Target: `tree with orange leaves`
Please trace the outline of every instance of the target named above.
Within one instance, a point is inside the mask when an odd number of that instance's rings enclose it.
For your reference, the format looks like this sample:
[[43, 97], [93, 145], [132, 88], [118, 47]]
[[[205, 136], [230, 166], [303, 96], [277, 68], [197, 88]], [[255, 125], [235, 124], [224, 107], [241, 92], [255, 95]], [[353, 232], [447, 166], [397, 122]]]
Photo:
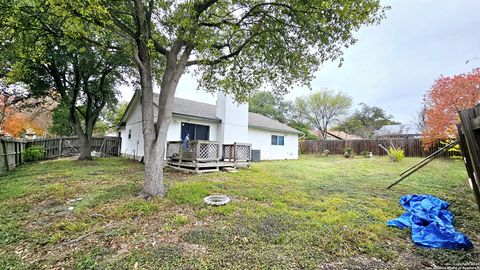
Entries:
[[3, 125], [3, 132], [13, 137], [20, 137], [28, 131], [33, 132], [38, 135], [42, 135], [44, 132], [44, 130], [39, 123], [36, 118], [32, 117], [31, 113], [20, 112], [16, 112], [8, 116]]
[[460, 74], [450, 77], [446, 77], [442, 76], [436, 80], [432, 87], [424, 96], [425, 114], [425, 129], [422, 134], [424, 147], [428, 148], [433, 144], [440, 140], [444, 140], [450, 138], [455, 138], [457, 135], [456, 125], [460, 122], [459, 118], [458, 111], [474, 106], [480, 102], [480, 67], [469, 73]]

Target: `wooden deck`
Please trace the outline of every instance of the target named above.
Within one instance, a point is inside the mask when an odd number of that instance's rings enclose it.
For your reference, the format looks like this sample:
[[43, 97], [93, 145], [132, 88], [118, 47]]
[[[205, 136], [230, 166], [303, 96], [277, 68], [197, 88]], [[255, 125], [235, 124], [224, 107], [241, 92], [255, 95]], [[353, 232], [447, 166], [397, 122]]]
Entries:
[[172, 168], [183, 171], [198, 173], [211, 172], [215, 172], [228, 169], [235, 169], [239, 167], [249, 167], [251, 159], [251, 144], [240, 143], [226, 144], [222, 144], [218, 142], [195, 140], [188, 141], [186, 145], [181, 141], [171, 141], [167, 142], [167, 152], [166, 150], [167, 165]]
[[251, 162], [230, 162], [226, 161], [210, 162], [191, 162], [179, 161], [169, 160], [166, 165], [174, 169], [188, 172], [197, 173], [213, 172], [217, 172], [223, 169], [230, 168], [235, 169], [241, 167], [249, 167]]

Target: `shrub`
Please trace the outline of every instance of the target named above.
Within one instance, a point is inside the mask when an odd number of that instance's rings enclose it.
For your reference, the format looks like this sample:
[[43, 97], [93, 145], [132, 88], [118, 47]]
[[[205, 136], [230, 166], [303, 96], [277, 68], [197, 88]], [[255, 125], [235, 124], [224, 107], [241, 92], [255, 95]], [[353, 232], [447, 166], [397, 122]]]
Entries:
[[359, 154], [361, 155], [365, 158], [369, 158], [372, 156], [370, 154], [372, 153], [368, 151], [363, 151]]
[[400, 147], [397, 148], [391, 147], [389, 149], [389, 156], [390, 160], [394, 162], [398, 162], [402, 160], [405, 156], [404, 154], [404, 150]]
[[[460, 159], [463, 157], [462, 154], [459, 143], [458, 145], [457, 143], [456, 145], [448, 150], [448, 151], [450, 154], [450, 158], [455, 159]], [[453, 142], [453, 139], [448, 139], [445, 141], [440, 141], [440, 145], [441, 143], [442, 147], [444, 147], [449, 144]]]
[[351, 148], [345, 148], [344, 152], [344, 156], [347, 158], [353, 157], [354, 153], [353, 154], [353, 149]]
[[322, 157], [328, 157], [330, 155], [330, 151], [327, 149], [325, 149], [322, 154]]
[[24, 160], [28, 162], [32, 162], [37, 161], [43, 159], [45, 151], [44, 147], [39, 145], [33, 145], [27, 148], [26, 148], [23, 154]]

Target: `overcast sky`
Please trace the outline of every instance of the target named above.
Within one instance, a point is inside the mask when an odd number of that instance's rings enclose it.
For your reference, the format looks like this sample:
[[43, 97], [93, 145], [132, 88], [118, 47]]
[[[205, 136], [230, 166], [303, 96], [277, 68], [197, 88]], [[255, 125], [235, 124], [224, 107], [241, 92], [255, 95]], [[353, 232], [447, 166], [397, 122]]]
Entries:
[[[338, 67], [338, 62], [327, 63], [317, 72], [312, 84], [313, 91], [328, 88], [343, 91], [352, 97], [355, 105], [361, 102], [381, 107], [395, 116], [395, 120], [405, 123], [411, 123], [415, 112], [420, 108], [423, 95], [440, 75], [448, 76], [471, 71], [474, 67], [480, 67], [480, 0], [390, 0], [381, 3], [391, 6], [386, 18], [378, 25], [363, 28], [356, 35], [359, 42], [345, 50], [343, 66]], [[177, 89], [176, 96], [214, 104], [216, 97], [198, 90], [196, 79], [189, 74], [184, 74]], [[297, 88], [285, 97], [289, 99], [308, 94], [310, 90], [303, 88]], [[123, 86], [121, 90], [123, 100], [129, 100], [134, 91]], [[473, 59], [467, 64], [468, 59]]]

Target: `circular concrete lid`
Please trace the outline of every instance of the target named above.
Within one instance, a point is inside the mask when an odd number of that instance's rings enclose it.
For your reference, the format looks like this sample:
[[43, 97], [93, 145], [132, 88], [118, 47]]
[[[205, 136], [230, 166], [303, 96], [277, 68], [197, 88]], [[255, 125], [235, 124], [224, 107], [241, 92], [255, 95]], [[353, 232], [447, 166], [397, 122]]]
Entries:
[[224, 195], [210, 195], [212, 196], [208, 196], [203, 199], [204, 202], [209, 205], [216, 206], [224, 205], [230, 202], [230, 198]]

